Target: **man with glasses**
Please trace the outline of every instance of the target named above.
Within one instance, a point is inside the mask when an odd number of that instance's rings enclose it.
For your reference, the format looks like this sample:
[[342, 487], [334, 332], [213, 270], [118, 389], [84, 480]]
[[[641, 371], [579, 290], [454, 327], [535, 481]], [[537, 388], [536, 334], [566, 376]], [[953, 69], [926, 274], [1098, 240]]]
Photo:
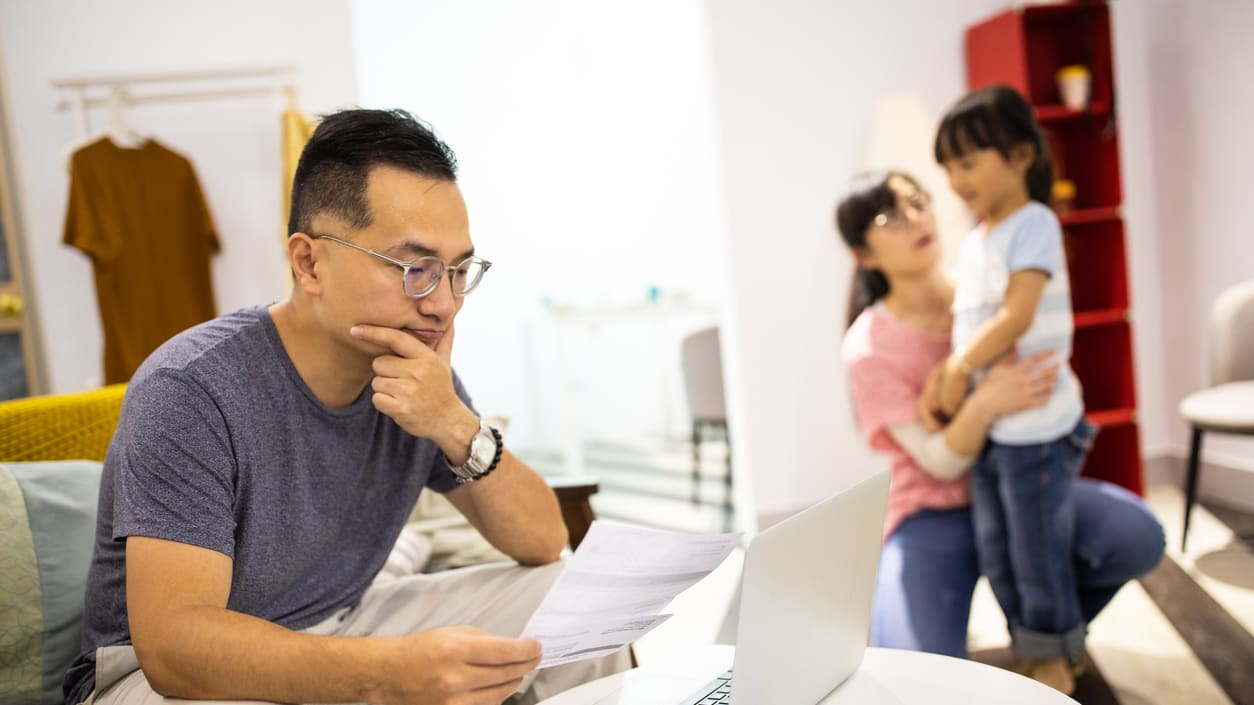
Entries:
[[[204, 701], [466, 703], [534, 702], [583, 681], [627, 667], [626, 654], [533, 672], [541, 657], [538, 643], [515, 638], [555, 577], [567, 536], [553, 492], [539, 476], [505, 449], [499, 432], [480, 421], [461, 381], [450, 367], [456, 315], [492, 264], [475, 254], [452, 152], [427, 127], [403, 111], [348, 110], [325, 117], [306, 146], [295, 176], [288, 247], [295, 284], [287, 301], [240, 310], [183, 332], [154, 352], [131, 380], [116, 437], [105, 462], [81, 656], [66, 675], [67, 702], [112, 705], [164, 702], [164, 696]], [[423, 488], [441, 492], [489, 542], [522, 565], [494, 564], [430, 575], [411, 575], [372, 583]]]

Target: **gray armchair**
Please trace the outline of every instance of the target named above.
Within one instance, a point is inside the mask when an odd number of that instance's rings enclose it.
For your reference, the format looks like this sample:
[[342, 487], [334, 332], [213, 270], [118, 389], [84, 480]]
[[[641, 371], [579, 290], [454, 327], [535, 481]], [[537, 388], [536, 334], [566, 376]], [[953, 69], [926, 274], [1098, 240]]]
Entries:
[[1210, 345], [1211, 351], [1210, 388], [1188, 395], [1179, 406], [1180, 414], [1192, 425], [1192, 439], [1186, 478], [1186, 499], [1181, 548], [1185, 551], [1192, 507], [1195, 501], [1200, 470], [1200, 457], [1203, 432], [1254, 435], [1254, 279], [1222, 291], [1212, 308], [1210, 326]]

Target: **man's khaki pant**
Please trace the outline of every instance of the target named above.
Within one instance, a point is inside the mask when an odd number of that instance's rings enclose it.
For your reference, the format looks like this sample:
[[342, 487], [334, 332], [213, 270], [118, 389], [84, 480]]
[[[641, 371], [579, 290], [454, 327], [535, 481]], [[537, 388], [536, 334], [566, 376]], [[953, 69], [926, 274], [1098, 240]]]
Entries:
[[[563, 562], [533, 568], [500, 563], [451, 570], [434, 574], [416, 574], [394, 577], [383, 575], [367, 590], [358, 606], [343, 611], [304, 631], [313, 634], [343, 636], [396, 636], [443, 626], [467, 625], [501, 636], [517, 637], [563, 567]], [[83, 705], [249, 705], [249, 701], [192, 701], [166, 698], [152, 691], [129, 645], [97, 649], [96, 689]], [[630, 665], [627, 648], [610, 656], [558, 666], [529, 674], [510, 703], [531, 705], [580, 684], [627, 669]]]

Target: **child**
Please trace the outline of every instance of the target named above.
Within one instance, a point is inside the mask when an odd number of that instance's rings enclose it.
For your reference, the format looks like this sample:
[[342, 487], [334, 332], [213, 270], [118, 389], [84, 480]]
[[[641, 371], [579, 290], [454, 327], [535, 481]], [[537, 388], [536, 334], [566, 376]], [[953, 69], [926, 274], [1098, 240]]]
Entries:
[[[957, 266], [952, 351], [924, 403], [927, 411], [952, 418], [980, 372], [1013, 350], [1022, 358], [1048, 349], [1062, 361], [1069, 359], [1073, 327], [1068, 278], [1060, 223], [1049, 206], [1054, 172], [1044, 137], [1026, 100], [1011, 88], [998, 86], [975, 91], [958, 102], [944, 118], [938, 131], [934, 155], [947, 172], [951, 187], [982, 220], [961, 245]], [[1082, 650], [1086, 630], [1078, 598], [1073, 567], [1074, 508], [1070, 487], [1096, 432], [1085, 420], [1079, 382], [1065, 364], [1048, 404], [1001, 418], [993, 425], [985, 449], [971, 471], [972, 512], [981, 569], [1006, 615], [1021, 671], [1070, 695], [1075, 686], [1070, 661]]]

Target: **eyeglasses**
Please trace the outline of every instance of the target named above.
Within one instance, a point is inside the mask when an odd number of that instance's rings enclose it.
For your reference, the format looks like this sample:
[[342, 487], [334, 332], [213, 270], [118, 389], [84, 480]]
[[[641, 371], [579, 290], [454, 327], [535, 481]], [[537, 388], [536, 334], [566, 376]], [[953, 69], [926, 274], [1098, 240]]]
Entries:
[[440, 258], [433, 256], [424, 256], [407, 262], [398, 260], [378, 252], [329, 235], [319, 235], [312, 238], [316, 240], [327, 240], [366, 253], [383, 260], [403, 270], [403, 290], [408, 297], [418, 299], [425, 297], [432, 293], [441, 282], [446, 271], [448, 272], [454, 296], [463, 297], [475, 289], [482, 279], [485, 272], [492, 266], [491, 262], [478, 257], [469, 257], [454, 265], [448, 267]]
[[890, 210], [882, 212], [876, 215], [873, 222], [876, 226], [899, 230], [907, 226], [909, 222], [907, 211], [913, 211], [916, 217], [921, 217], [931, 212], [932, 202], [930, 197], [920, 192], [907, 197], [903, 197], [904, 207], [896, 205]]

